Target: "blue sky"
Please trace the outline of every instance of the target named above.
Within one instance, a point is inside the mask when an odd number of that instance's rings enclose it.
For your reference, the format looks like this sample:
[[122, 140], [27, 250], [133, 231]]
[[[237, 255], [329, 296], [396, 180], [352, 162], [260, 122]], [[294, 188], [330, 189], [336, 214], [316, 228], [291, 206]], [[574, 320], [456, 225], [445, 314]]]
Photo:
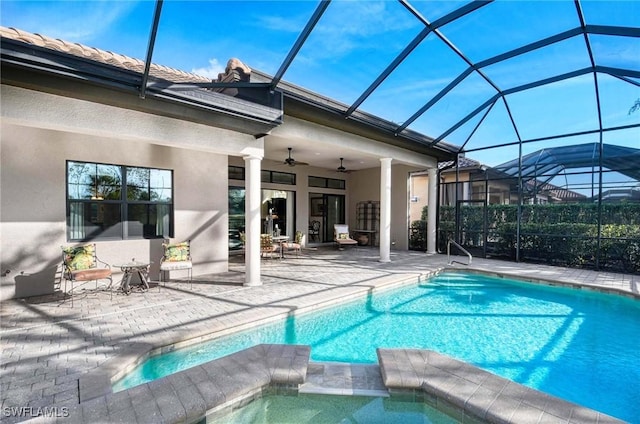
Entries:
[[[164, 4], [153, 59], [156, 63], [215, 78], [230, 57], [237, 57], [249, 66], [271, 74], [276, 72], [317, 5], [317, 1], [184, 1], [166, 0]], [[423, 24], [396, 1], [340, 1], [333, 1], [284, 77], [288, 81], [348, 104], [354, 102], [388, 64], [423, 28]], [[21, 1], [1, 0], [0, 21], [2, 25], [119, 53], [144, 60], [155, 5], [155, 1]], [[446, 137], [446, 141], [472, 149], [518, 140], [509, 115], [514, 117], [520, 137], [525, 140], [565, 133], [597, 129], [598, 121], [593, 74], [507, 96], [507, 104], [499, 100], [478, 128], [473, 132], [484, 111]], [[441, 33], [474, 63], [580, 25], [572, 0], [550, 1], [497, 1], [441, 28]], [[401, 124], [465, 69], [468, 65], [432, 33], [412, 53], [361, 106], [363, 110]], [[591, 65], [583, 37], [579, 36], [482, 69], [487, 78], [502, 90]], [[496, 93], [490, 82], [474, 73], [413, 123], [410, 128], [436, 138]], [[604, 127], [640, 123], [640, 112], [628, 115], [629, 109], [640, 95], [639, 87], [606, 75], [598, 75]], [[640, 38], [590, 35], [589, 39], [597, 64], [640, 71]], [[588, 24], [640, 27], [640, 1], [608, 1], [582, 1], [583, 11]], [[432, 22], [465, 3], [457, 1], [411, 2], [422, 16]], [[469, 156], [493, 166], [518, 156], [518, 147], [472, 152]], [[640, 148], [640, 129], [605, 133], [605, 142]], [[596, 135], [532, 143], [524, 146], [524, 154], [554, 145], [599, 141]]]

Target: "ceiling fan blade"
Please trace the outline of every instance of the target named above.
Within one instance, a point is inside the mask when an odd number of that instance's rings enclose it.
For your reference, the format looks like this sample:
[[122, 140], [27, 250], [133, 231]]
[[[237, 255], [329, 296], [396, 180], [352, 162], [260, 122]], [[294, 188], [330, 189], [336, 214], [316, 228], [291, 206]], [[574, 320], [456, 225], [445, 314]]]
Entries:
[[292, 167], [298, 165], [309, 165], [308, 163], [296, 161], [291, 155], [292, 149], [291, 147], [288, 147], [288, 157], [284, 160], [284, 164], [288, 165]]

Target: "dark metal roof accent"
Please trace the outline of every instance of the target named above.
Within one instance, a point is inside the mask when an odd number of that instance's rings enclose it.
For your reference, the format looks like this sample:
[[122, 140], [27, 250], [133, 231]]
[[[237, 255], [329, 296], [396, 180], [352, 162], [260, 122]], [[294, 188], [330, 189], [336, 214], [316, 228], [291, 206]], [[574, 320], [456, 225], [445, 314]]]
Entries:
[[140, 98], [144, 99], [150, 68], [152, 62], [152, 58], [157, 32], [158, 27], [163, 3], [163, 0], [157, 0], [154, 15], [148, 46], [144, 72], [143, 71], [142, 82], [140, 88]]

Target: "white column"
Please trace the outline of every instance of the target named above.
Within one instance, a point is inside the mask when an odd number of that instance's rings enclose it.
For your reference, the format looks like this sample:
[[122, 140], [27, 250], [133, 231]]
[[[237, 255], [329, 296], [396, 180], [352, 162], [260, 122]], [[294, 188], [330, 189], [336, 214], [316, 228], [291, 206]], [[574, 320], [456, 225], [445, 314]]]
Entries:
[[380, 181], [380, 247], [380, 262], [390, 262], [390, 231], [391, 209], [391, 158], [381, 158]]
[[261, 285], [260, 266], [260, 245], [261, 223], [260, 209], [261, 203], [261, 158], [253, 155], [244, 157], [246, 174], [245, 177], [245, 270], [245, 286], [254, 286]]
[[437, 168], [428, 168], [428, 200], [427, 233], [427, 254], [436, 254], [436, 231], [437, 209], [437, 205], [438, 201], [437, 196], [438, 183], [437, 176]]

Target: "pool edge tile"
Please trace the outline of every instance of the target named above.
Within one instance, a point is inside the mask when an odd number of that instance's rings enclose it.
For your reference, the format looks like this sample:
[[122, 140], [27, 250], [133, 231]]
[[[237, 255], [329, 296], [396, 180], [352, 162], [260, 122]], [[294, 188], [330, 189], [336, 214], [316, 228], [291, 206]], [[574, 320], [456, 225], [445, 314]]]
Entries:
[[[557, 414], [558, 410], [571, 411], [571, 417], [566, 418], [566, 422], [573, 422], [582, 424], [625, 423], [615, 418], [511, 381], [487, 371], [434, 351], [425, 350], [425, 363], [429, 364], [419, 376], [422, 382], [421, 389], [427, 394], [455, 407], [477, 419], [493, 423], [528, 422], [538, 423], [541, 419], [550, 420], [552, 416], [561, 421], [565, 419]], [[399, 379], [407, 365], [398, 363], [404, 358], [413, 357], [413, 369], [418, 368], [415, 363], [415, 352], [411, 349], [377, 349], [378, 358], [384, 383], [389, 389], [413, 391], [415, 387], [403, 387]]]

